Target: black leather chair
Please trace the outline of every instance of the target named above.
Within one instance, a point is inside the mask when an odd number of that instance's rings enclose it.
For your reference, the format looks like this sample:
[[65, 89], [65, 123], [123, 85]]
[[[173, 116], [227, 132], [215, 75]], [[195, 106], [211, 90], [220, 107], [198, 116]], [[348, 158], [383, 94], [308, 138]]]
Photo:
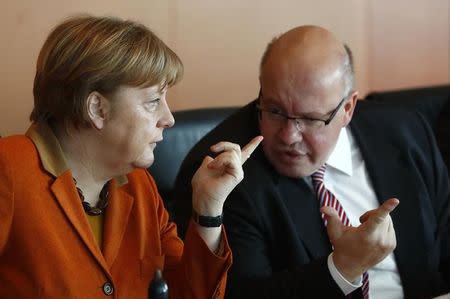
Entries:
[[221, 107], [217, 108], [209, 108], [186, 110], [173, 112], [175, 123], [174, 127], [164, 130], [164, 140], [158, 144], [155, 150], [155, 163], [148, 169], [154, 178], [158, 187], [160, 193], [169, 212], [172, 211], [172, 206], [171, 191], [174, 185], [175, 179], [182, 162], [188, 152], [201, 138], [229, 115], [237, 109], [237, 107]]
[[371, 93], [365, 98], [368, 100], [383, 102], [413, 110], [420, 112], [427, 120], [435, 133], [436, 140], [444, 161], [448, 169], [450, 169], [450, 85], [443, 85], [441, 86], [436, 86], [421, 88], [376, 92]]
[[401, 107], [418, 111], [427, 119], [434, 130], [436, 131], [439, 119], [442, 117], [450, 117], [450, 115], [443, 115], [442, 112], [450, 97], [450, 85], [442, 85], [440, 86], [435, 86], [419, 88], [374, 92], [367, 95], [366, 100], [376, 101], [388, 103]]
[[[149, 169], [157, 184], [161, 195], [170, 213], [172, 209], [172, 189], [181, 164], [188, 152], [203, 136], [239, 107], [221, 107], [178, 111], [173, 113], [176, 122], [174, 127], [164, 131], [164, 140], [155, 148], [155, 162]], [[424, 115], [436, 133], [438, 143], [448, 168], [450, 168], [450, 85], [399, 90], [376, 92], [370, 93], [364, 100], [385, 102], [409, 109], [417, 110]]]

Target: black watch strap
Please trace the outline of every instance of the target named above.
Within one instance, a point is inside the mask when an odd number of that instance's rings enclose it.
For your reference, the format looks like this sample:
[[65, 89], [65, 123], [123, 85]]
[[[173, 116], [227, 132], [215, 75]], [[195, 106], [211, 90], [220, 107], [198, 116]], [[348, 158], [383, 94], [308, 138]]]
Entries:
[[223, 216], [222, 214], [218, 216], [206, 216], [200, 215], [194, 210], [193, 209], [192, 216], [192, 217], [194, 221], [195, 222], [201, 226], [206, 227], [220, 227], [222, 224], [223, 220]]

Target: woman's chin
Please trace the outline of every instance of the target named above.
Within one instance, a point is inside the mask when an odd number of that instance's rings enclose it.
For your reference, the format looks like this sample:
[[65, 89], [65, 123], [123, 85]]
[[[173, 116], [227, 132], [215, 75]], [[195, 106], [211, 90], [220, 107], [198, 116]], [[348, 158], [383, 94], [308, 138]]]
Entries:
[[152, 154], [151, 157], [148, 157], [144, 159], [140, 159], [134, 162], [133, 165], [134, 168], [147, 168], [151, 166], [154, 162], [154, 157]]

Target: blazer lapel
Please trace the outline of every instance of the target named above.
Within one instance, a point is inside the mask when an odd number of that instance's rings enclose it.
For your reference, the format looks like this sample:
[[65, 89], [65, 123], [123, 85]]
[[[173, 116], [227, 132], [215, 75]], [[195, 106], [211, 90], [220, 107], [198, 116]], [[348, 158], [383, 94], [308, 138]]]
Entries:
[[303, 179], [292, 179], [284, 177], [280, 177], [278, 185], [278, 191], [286, 209], [286, 213], [291, 219], [298, 237], [304, 245], [311, 259], [316, 259], [328, 255], [331, 251], [331, 247], [326, 230], [321, 218], [319, 204], [310, 188]]
[[108, 266], [112, 265], [119, 251], [127, 226], [130, 214], [133, 206], [134, 198], [126, 192], [125, 187], [118, 187], [117, 181], [114, 179], [110, 187], [110, 202], [106, 214], [104, 226], [103, 249], [104, 255]]
[[82, 241], [100, 265], [106, 269], [106, 264], [99, 247], [95, 239], [81, 204], [80, 203], [80, 199], [78, 194], [70, 171], [66, 171], [58, 177], [56, 179], [52, 185], [51, 189], [63, 211]]

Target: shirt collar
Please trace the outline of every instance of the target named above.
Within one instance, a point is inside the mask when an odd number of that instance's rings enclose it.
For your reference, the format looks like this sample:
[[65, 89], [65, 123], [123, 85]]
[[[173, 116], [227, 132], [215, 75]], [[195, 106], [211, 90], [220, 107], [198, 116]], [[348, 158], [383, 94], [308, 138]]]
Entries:
[[[44, 169], [57, 178], [59, 176], [69, 169], [60, 144], [51, 127], [46, 124], [37, 124], [33, 123], [27, 131], [25, 135], [31, 139], [35, 145], [39, 154]], [[129, 183], [125, 174], [114, 178], [117, 182], [119, 186]]]
[[336, 169], [352, 177], [353, 171], [352, 165], [351, 150], [351, 146], [348, 133], [347, 128], [342, 128], [341, 130], [335, 147], [328, 159], [326, 163], [327, 165]]

